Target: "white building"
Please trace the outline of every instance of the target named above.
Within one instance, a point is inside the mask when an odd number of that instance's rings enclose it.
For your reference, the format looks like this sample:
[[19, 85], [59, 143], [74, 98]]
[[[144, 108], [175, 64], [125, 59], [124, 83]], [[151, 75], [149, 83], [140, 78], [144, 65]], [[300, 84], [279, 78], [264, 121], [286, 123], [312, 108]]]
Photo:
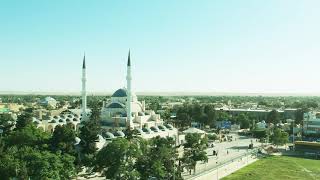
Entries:
[[265, 121], [261, 121], [261, 122], [256, 123], [256, 128], [259, 129], [266, 129], [267, 127], [267, 123]]
[[40, 102], [40, 104], [48, 107], [55, 108], [56, 108], [57, 102], [54, 98], [50, 97], [46, 97], [45, 99]]

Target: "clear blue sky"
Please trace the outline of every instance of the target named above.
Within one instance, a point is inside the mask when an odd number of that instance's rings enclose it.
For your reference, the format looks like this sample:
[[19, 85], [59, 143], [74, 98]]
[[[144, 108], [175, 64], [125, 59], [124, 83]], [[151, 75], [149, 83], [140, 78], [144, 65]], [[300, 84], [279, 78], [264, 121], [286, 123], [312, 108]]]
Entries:
[[151, 0], [110, 1], [98, 0], [57, 0], [53, 1], [33, 0], [24, 1], [18, 0], [1, 0], [0, 5], [0, 62], [0, 91], [79, 91], [81, 87], [81, 67], [83, 52], [86, 51], [88, 78], [88, 91], [110, 92], [125, 86], [126, 59], [128, 48], [132, 53], [133, 75], [133, 86], [135, 91], [150, 91], [251, 92], [320, 92], [320, 0], [270, 0], [266, 1], [252, 0], [193, 0]]

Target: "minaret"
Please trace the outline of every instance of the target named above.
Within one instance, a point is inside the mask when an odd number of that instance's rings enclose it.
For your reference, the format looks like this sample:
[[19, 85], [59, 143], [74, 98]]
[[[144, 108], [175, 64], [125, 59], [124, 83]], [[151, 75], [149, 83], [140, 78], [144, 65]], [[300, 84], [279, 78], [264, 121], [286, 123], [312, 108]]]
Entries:
[[87, 116], [86, 114], [87, 102], [86, 84], [86, 69], [85, 58], [85, 54], [83, 58], [82, 74], [82, 120], [86, 120]]
[[131, 68], [130, 53], [130, 49], [128, 54], [127, 71], [127, 78], [126, 76], [127, 84], [127, 124], [128, 128], [132, 129], [134, 128], [131, 115], [132, 114], [131, 105], [131, 98], [132, 100], [131, 93], [131, 82], [132, 78], [131, 73]]

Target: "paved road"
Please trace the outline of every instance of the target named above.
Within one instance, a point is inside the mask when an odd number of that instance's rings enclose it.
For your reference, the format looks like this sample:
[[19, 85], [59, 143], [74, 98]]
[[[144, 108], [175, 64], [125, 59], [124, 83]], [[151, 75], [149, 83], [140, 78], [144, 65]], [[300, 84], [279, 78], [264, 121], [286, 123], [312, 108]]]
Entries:
[[[199, 162], [197, 164], [196, 171], [196, 175], [202, 173], [208, 170], [213, 169], [222, 164], [235, 158], [242, 156], [248, 152], [248, 145], [252, 142], [254, 145], [254, 147], [260, 146], [260, 143], [256, 142], [256, 140], [252, 138], [248, 138], [243, 136], [239, 136], [235, 134], [230, 134], [234, 137], [233, 141], [229, 142], [215, 143], [215, 147], [206, 149], [208, 156], [209, 159], [207, 163]], [[195, 175], [190, 175], [186, 172], [184, 172], [183, 175], [185, 179], [192, 179]], [[213, 156], [213, 150], [215, 150], [218, 152], [218, 156]], [[235, 141], [234, 139], [235, 137], [236, 139]]]

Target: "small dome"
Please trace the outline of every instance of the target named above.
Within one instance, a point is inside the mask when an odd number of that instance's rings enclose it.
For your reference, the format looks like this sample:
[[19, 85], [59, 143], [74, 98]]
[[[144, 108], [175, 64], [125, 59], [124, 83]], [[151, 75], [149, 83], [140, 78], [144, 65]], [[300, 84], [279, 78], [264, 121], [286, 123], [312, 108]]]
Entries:
[[81, 141], [82, 140], [78, 137], [75, 137], [75, 144], [73, 145], [78, 145]]
[[64, 122], [63, 119], [60, 119], [59, 122], [62, 123]]
[[70, 122], [70, 119], [68, 118], [67, 117], [66, 122]]
[[159, 132], [161, 130], [157, 127], [153, 126], [149, 128], [151, 129], [151, 130], [155, 132]]
[[115, 91], [111, 97], [126, 97], [127, 95], [127, 93], [125, 89], [117, 89], [119, 90]]
[[53, 120], [49, 123], [56, 123], [56, 120]]
[[33, 121], [33, 123], [37, 124], [41, 124], [40, 123], [39, 121]]
[[114, 134], [115, 136], [120, 137], [125, 137], [125, 134], [121, 131], [116, 131]]
[[74, 118], [73, 117], [73, 121], [78, 121], [78, 119]]
[[107, 108], [124, 108], [125, 106], [119, 103], [111, 103], [110, 106], [109, 104]]
[[139, 128], [136, 128], [137, 134], [141, 135], [144, 134], [146, 133], [141, 129]]
[[106, 133], [103, 133], [103, 137], [106, 139], [112, 139], [116, 137], [111, 133], [109, 132], [104, 132]]
[[161, 125], [159, 125], [158, 128], [163, 131], [166, 131], [167, 129], [165, 126]]
[[167, 129], [168, 128], [170, 130], [174, 129], [172, 128], [174, 127], [170, 124], [167, 124], [165, 125]]

